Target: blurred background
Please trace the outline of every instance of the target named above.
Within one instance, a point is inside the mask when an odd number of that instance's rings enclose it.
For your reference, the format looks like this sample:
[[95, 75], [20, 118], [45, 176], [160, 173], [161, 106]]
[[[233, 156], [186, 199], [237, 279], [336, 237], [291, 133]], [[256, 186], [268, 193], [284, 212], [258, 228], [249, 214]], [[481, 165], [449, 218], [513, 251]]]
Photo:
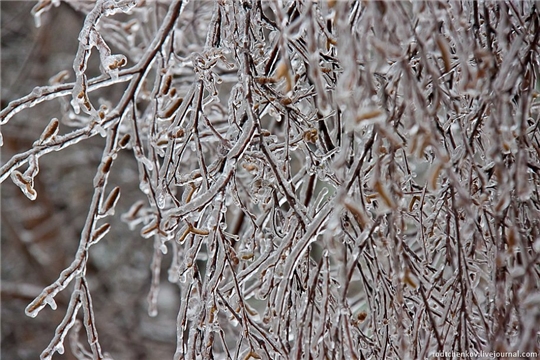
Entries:
[[[58, 309], [54, 311], [47, 307], [35, 318], [26, 317], [24, 308], [70, 264], [76, 252], [93, 190], [92, 182], [102, 154], [104, 139], [95, 137], [71, 147], [69, 151], [48, 154], [40, 158], [40, 169], [35, 185], [38, 195], [36, 201], [30, 201], [9, 179], [1, 185], [1, 359], [37, 359], [53, 337], [55, 329], [64, 316], [71, 292], [71, 286], [57, 296]], [[116, 359], [155, 359], [172, 358], [175, 348], [175, 320], [178, 307], [178, 290], [165, 280], [162, 284], [158, 305], [160, 312], [154, 319], [148, 316], [146, 299], [150, 282], [150, 261], [154, 243], [127, 229], [127, 225], [119, 221], [119, 215], [127, 210], [142, 194], [131, 179], [138, 177], [136, 164], [132, 157], [120, 152], [121, 172], [113, 167], [109, 187], [121, 186], [122, 194], [114, 217], [109, 218], [114, 228], [102, 242], [92, 248], [87, 272], [97, 316], [97, 326], [101, 344]], [[1, 103], [3, 108], [11, 101], [31, 92], [34, 87], [48, 84], [49, 79], [63, 70], [69, 70], [70, 77], [67, 81], [74, 81], [72, 66], [77, 47], [77, 37], [84, 20], [84, 14], [64, 3], [43, 15], [41, 27], [36, 28], [31, 11], [36, 1], [4, 1], [0, 3], [1, 17]], [[61, 103], [57, 100], [43, 103], [16, 116], [2, 129], [4, 140], [1, 156], [3, 164], [15, 154], [29, 149], [52, 118], [61, 116]], [[88, 72], [98, 73], [98, 59], [91, 57]], [[73, 359], [66, 340], [66, 354], [55, 354], [54, 359]], [[82, 343], [86, 343], [84, 328], [80, 334]], [[168, 260], [164, 259], [162, 266], [168, 268]], [[70, 130], [61, 126], [60, 134]], [[119, 94], [101, 94], [115, 97]]]

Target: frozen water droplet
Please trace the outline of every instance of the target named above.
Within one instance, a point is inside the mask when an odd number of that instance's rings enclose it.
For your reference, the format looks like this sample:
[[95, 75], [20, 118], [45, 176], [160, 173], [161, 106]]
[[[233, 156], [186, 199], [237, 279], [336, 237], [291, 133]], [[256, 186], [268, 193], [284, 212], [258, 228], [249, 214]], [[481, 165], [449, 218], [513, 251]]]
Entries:
[[57, 305], [53, 297], [51, 296], [47, 296], [44, 301], [44, 302], [50, 306], [52, 310], [56, 310], [57, 309]]
[[156, 202], [157, 200], [157, 206], [161, 209], [163, 209], [165, 206], [165, 198], [166, 200], [165, 192], [161, 186], [160, 186], [157, 191]]
[[181, 275], [180, 273], [179, 281], [183, 284], [185, 284], [187, 280], [187, 278], [185, 273], [184, 271]]
[[178, 271], [177, 266], [171, 266], [168, 273], [168, 281], [172, 283], [176, 283], [179, 279], [178, 278]]
[[167, 254], [168, 250], [166, 244], [163, 243], [162, 245], [161, 243], [160, 250], [164, 255]]
[[150, 305], [148, 311], [148, 315], [151, 317], [156, 317], [158, 314], [157, 306], [153, 305]]
[[533, 248], [535, 252], [540, 253], [540, 238], [538, 238], [533, 244]]
[[144, 156], [141, 156], [138, 160], [142, 162], [145, 165], [148, 170], [149, 171], [153, 171], [154, 166], [153, 165], [153, 164], [149, 159]]
[[150, 190], [148, 182], [144, 180], [141, 180], [139, 186], [140, 189], [144, 194], [148, 195], [150, 192]]
[[217, 225], [217, 221], [215, 216], [211, 215], [210, 215], [207, 220], [207, 225], [209, 228], [213, 228]]

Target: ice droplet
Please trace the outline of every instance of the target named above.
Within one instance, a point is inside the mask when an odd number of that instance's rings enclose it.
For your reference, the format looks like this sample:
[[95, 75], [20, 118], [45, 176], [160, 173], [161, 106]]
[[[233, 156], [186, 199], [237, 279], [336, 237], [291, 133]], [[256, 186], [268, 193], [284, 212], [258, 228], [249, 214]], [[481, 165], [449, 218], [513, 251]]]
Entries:
[[164, 243], [162, 243], [160, 247], [160, 250], [164, 255], [167, 254], [168, 250], [166, 244]]
[[148, 309], [148, 315], [151, 317], [156, 317], [158, 314], [157, 306], [154, 304], [152, 305], [150, 305]]
[[162, 186], [159, 186], [157, 190], [156, 200], [157, 202], [157, 206], [161, 209], [163, 209], [165, 206], [165, 198], [166, 200], [165, 192]]
[[140, 182], [139, 187], [142, 192], [147, 195], [150, 193], [150, 187], [147, 180], [143, 179]]
[[535, 252], [540, 253], [540, 238], [538, 238], [533, 244], [533, 248]]
[[44, 302], [50, 306], [52, 310], [56, 310], [57, 309], [57, 305], [53, 297], [51, 296], [47, 296], [44, 301]]
[[186, 278], [185, 270], [182, 274], [181, 273], [179, 279], [180, 283], [185, 284], [187, 280], [187, 276]]

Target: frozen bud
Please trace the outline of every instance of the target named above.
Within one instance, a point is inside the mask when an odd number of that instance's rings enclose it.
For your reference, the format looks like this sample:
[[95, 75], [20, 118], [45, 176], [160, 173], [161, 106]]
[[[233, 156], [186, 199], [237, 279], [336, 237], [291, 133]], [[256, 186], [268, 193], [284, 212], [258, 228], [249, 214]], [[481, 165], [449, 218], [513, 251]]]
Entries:
[[104, 174], [108, 173], [110, 170], [112, 163], [113, 159], [111, 156], [107, 156], [103, 162], [102, 161], [101, 172]]
[[119, 144], [120, 148], [125, 149], [128, 144], [130, 140], [131, 137], [130, 134], [126, 134], [120, 139]]
[[101, 240], [110, 230], [111, 226], [109, 223], [105, 223], [94, 231], [92, 235], [91, 241], [89, 242], [88, 246], [95, 244]]
[[304, 137], [303, 135], [304, 141], [312, 143], [316, 143], [318, 139], [318, 134], [317, 129], [313, 128], [310, 129], [304, 132]]
[[35, 200], [37, 197], [37, 193], [33, 188], [32, 179], [24, 175], [20, 172], [16, 170], [14, 170], [11, 174], [12, 181], [13, 181], [15, 185], [17, 185], [25, 195], [26, 196], [31, 200]]
[[177, 99], [176, 99], [170, 103], [168, 107], [163, 111], [162, 118], [168, 118], [172, 116], [179, 108], [183, 101], [183, 98], [181, 97]]
[[59, 122], [57, 118], [53, 118], [44, 130], [40, 137], [40, 141], [43, 143], [48, 142], [48, 141], [53, 139], [57, 134], [59, 129]]
[[49, 79], [49, 84], [52, 85], [56, 85], [62, 83], [68, 79], [69, 77], [69, 71], [65, 70], [60, 71], [60, 72]]
[[114, 209], [119, 199], [120, 195], [120, 189], [117, 185], [111, 192], [105, 201], [104, 201], [101, 212], [103, 214], [110, 214], [110, 215], [114, 214]]
[[166, 95], [169, 92], [172, 81], [172, 75], [168, 74], [170, 75], [165, 76], [165, 78], [163, 82], [162, 90], [161, 91], [162, 95]]
[[144, 204], [145, 203], [141, 200], [138, 201], [132, 205], [128, 212], [122, 216], [122, 220], [127, 221], [133, 220], [137, 218], [139, 215], [140, 210], [143, 208]]

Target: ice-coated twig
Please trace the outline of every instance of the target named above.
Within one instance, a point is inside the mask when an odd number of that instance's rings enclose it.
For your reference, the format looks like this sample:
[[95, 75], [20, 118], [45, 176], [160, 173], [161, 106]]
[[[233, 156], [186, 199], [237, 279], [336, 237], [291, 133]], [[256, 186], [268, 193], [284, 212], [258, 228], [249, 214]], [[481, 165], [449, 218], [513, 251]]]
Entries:
[[[25, 310], [32, 317], [47, 305], [64, 307], [57, 293], [75, 285], [68, 310], [44, 356], [60, 351], [69, 327], [79, 330], [76, 314], [81, 306], [89, 347], [87, 351], [73, 333], [73, 354], [80, 358], [108, 358], [104, 348], [118, 340], [139, 343], [117, 357], [149, 357], [153, 349], [173, 344], [176, 358], [306, 359], [311, 358], [422, 358], [443, 351], [537, 350], [534, 344], [540, 283], [537, 266], [540, 255], [540, 191], [540, 98], [538, 85], [540, 14], [533, 1], [484, 1], [378, 2], [285, 0], [278, 2], [217, 0], [213, 2], [100, 0], [91, 4], [69, 3], [85, 17], [73, 66], [76, 81], [62, 84], [69, 74], [62, 70], [49, 83], [6, 105], [0, 113], [4, 147], [11, 149], [21, 114], [46, 108], [51, 100], [61, 100], [63, 114], [47, 114], [25, 148], [9, 152], [0, 169], [0, 183], [9, 177], [27, 198], [39, 204], [45, 180], [52, 176], [47, 166], [66, 153], [106, 140], [93, 181], [93, 193], [75, 257], [54, 283], [45, 288]], [[138, 276], [128, 254], [146, 269], [148, 314], [133, 312], [135, 324], [126, 335], [124, 321], [102, 321], [103, 316], [124, 316], [118, 297], [139, 305], [139, 290], [124, 296]], [[176, 312], [176, 338], [143, 328], [151, 324], [155, 330], [170, 327], [170, 311]], [[59, 2], [42, 1], [32, 10], [36, 20], [54, 9]], [[39, 248], [25, 222], [20, 227], [24, 244], [37, 253]], [[127, 223], [138, 239], [119, 233], [118, 218]], [[179, 293], [172, 297], [161, 275], [168, 263], [167, 279]], [[105, 288], [112, 299], [106, 305], [97, 294]], [[70, 181], [69, 175], [54, 184]]]

